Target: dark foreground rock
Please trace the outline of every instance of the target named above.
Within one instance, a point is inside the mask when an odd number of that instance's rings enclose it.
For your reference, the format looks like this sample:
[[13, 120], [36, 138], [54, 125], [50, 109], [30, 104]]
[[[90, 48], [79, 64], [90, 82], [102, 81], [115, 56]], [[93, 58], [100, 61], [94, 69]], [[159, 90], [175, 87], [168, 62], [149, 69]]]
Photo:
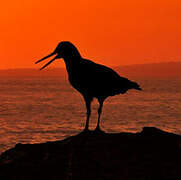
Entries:
[[0, 180], [70, 180], [147, 180], [181, 180], [181, 136], [165, 132], [158, 129], [149, 127], [150, 128], [144, 128], [141, 133], [122, 133], [116, 134], [98, 133], [91, 131], [87, 133], [82, 133], [78, 135], [70, 137], [62, 141], [50, 142], [39, 144], [18, 144], [13, 148], [6, 151], [0, 157]]

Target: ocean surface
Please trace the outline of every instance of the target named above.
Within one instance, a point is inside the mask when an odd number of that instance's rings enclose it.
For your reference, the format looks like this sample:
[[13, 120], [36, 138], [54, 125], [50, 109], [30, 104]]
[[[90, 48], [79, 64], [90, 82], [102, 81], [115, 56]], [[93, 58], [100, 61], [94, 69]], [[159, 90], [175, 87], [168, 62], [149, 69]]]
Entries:
[[[18, 143], [35, 143], [58, 140], [64, 139], [66, 137], [77, 134], [84, 128], [86, 116], [86, 110], [82, 96], [75, 90], [70, 85], [67, 79], [60, 77], [14, 77], [4, 78], [0, 77], [0, 153], [13, 146]], [[125, 94], [107, 98], [104, 104], [101, 122], [101, 127], [107, 132], [140, 132], [144, 126], [152, 126], [175, 133], [181, 134], [181, 79], [140, 79], [132, 78], [132, 80], [137, 81], [143, 89], [143, 91], [130, 90]], [[95, 99], [92, 104], [92, 115], [90, 121], [90, 128], [95, 129], [97, 118], [97, 111], [98, 105]]]

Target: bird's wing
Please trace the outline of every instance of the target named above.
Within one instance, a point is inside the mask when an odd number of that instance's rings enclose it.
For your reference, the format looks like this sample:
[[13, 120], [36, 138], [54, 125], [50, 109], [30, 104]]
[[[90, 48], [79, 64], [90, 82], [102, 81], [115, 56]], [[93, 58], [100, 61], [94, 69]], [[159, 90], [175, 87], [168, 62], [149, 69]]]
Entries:
[[106, 82], [111, 81], [117, 81], [119, 80], [126, 81], [129, 79], [120, 76], [119, 74], [112, 69], [106, 66], [95, 63], [89, 60], [84, 60], [84, 66], [85, 74], [89, 74], [88, 77], [93, 80], [94, 79], [96, 81], [105, 80]]
[[87, 86], [102, 89], [109, 89], [111, 85], [111, 89], [117, 88], [121, 86], [120, 85], [121, 83], [124, 87], [124, 83], [125, 85], [130, 81], [126, 78], [122, 77], [116, 72], [112, 69], [103, 65], [98, 64], [93, 62], [89, 60], [86, 60], [82, 61], [82, 68], [84, 72], [82, 72], [82, 77], [81, 77], [84, 82], [85, 86]]

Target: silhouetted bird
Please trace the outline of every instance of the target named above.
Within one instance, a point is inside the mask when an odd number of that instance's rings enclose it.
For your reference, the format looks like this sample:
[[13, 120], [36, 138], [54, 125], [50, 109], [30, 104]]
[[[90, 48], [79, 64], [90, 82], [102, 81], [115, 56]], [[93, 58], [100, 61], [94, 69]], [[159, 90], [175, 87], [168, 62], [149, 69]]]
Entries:
[[104, 100], [109, 96], [113, 96], [119, 94], [123, 94], [127, 92], [127, 90], [132, 89], [141, 90], [138, 84], [127, 79], [128, 78], [121, 77], [112, 69], [102, 65], [98, 64], [86, 59], [82, 58], [79, 52], [75, 46], [71, 43], [67, 41], [63, 41], [65, 42], [60, 42], [56, 48], [52, 53], [38, 61], [35, 63], [38, 63], [56, 54], [56, 56], [39, 70], [43, 69], [55, 60], [59, 58], [63, 58], [68, 73], [68, 77], [70, 82], [72, 86], [82, 94], [84, 98], [87, 110], [87, 118], [85, 128], [85, 130], [88, 130], [89, 124], [89, 120], [91, 113], [91, 102], [93, 98], [97, 98], [99, 103], [98, 114], [98, 120], [96, 130], [100, 130], [100, 118], [102, 110]]

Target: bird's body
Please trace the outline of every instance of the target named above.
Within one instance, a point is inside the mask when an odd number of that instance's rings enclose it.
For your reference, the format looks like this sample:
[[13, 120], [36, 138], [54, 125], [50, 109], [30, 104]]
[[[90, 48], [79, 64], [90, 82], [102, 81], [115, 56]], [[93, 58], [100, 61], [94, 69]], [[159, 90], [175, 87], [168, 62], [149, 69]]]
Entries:
[[68, 71], [68, 77], [71, 84], [74, 88], [78, 90], [81, 94], [90, 96], [90, 97], [99, 99], [100, 98], [106, 98], [109, 96], [113, 96], [117, 94], [124, 93], [129, 89], [132, 89], [138, 87], [134, 82], [128, 80], [127, 78], [121, 77], [114, 71], [111, 69], [107, 67], [93, 62], [89, 60], [84, 59], [80, 59], [80, 61], [76, 63], [76, 66], [72, 66], [71, 72]]
[[90, 114], [91, 114], [91, 102], [93, 98], [97, 98], [100, 105], [98, 111], [98, 118], [97, 131], [99, 128], [100, 117], [102, 110], [103, 102], [107, 97], [112, 96], [119, 94], [123, 94], [127, 92], [127, 90], [131, 89], [142, 90], [137, 83], [129, 80], [126, 78], [122, 77], [112, 69], [103, 65], [98, 64], [86, 59], [82, 58], [80, 54], [75, 46], [69, 42], [61, 42], [57, 47], [53, 53], [38, 61], [37, 63], [57, 53], [58, 55], [51, 61], [41, 68], [42, 69], [44, 68], [53, 61], [58, 58], [63, 58], [65, 62], [69, 80], [71, 85], [78, 91], [83, 95], [86, 104], [87, 112], [87, 118], [86, 123], [85, 130], [88, 130]]

